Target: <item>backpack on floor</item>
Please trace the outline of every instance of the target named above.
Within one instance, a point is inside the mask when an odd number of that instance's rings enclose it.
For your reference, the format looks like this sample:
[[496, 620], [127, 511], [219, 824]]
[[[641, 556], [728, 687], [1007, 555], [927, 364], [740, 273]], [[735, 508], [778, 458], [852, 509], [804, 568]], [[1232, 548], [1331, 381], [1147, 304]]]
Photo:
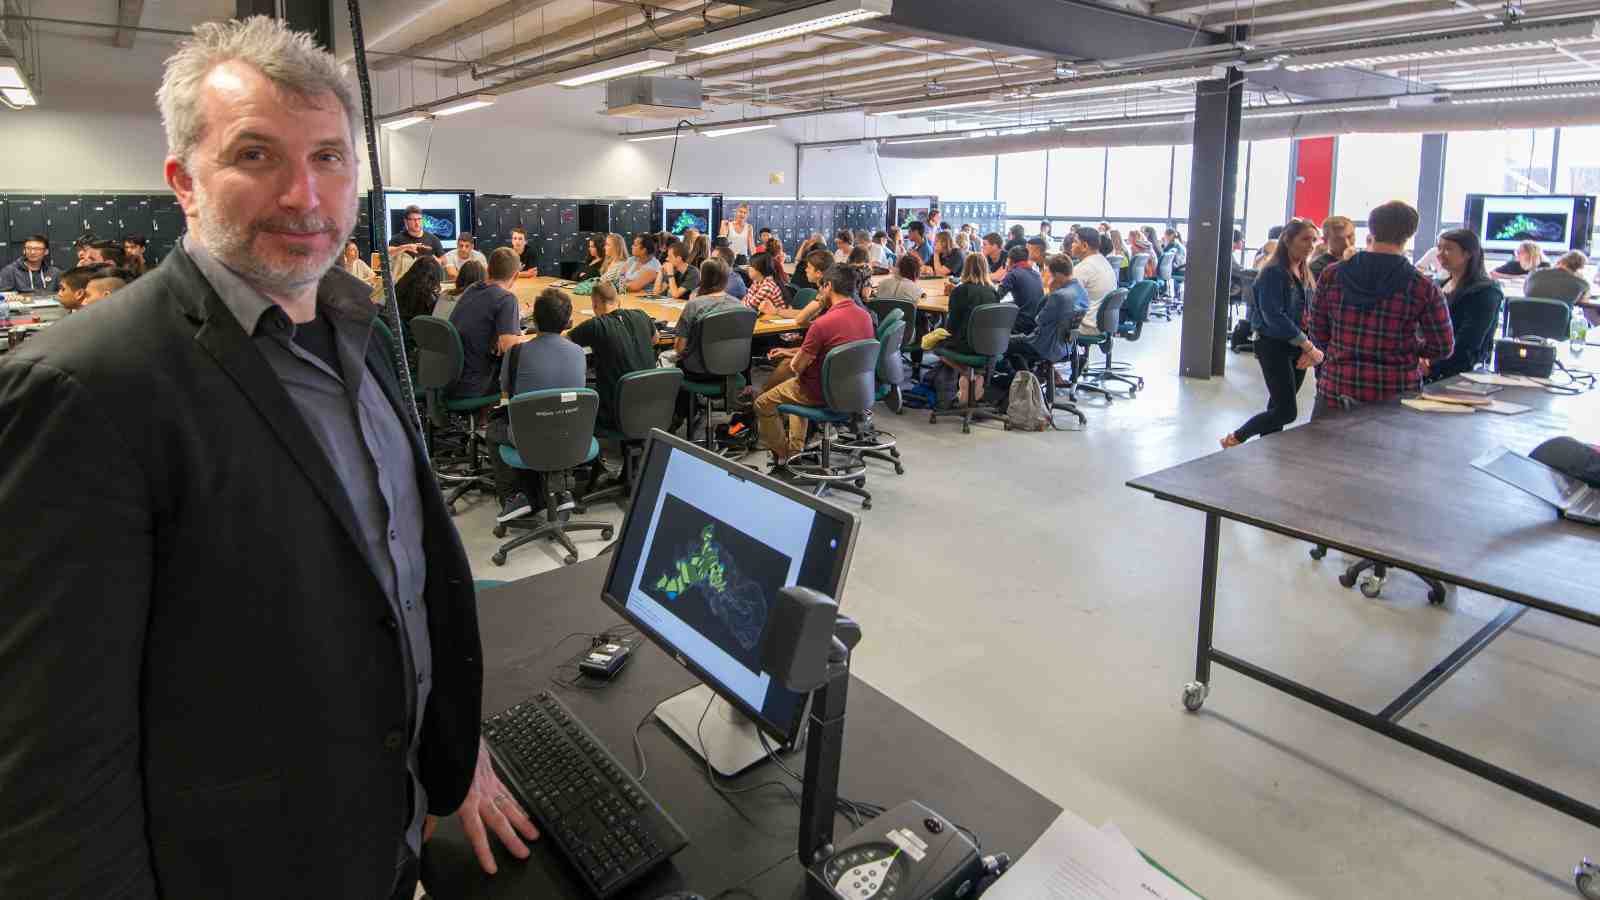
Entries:
[[1032, 431], [1041, 431], [1048, 427], [1051, 412], [1044, 406], [1043, 391], [1039, 380], [1033, 372], [1021, 369], [1012, 378], [1007, 397], [1006, 408], [1006, 423], [1008, 428]]
[[1253, 332], [1248, 318], [1239, 321], [1235, 326], [1229, 337], [1230, 349], [1234, 352], [1253, 352]]
[[927, 384], [933, 391], [935, 399], [934, 408], [940, 411], [947, 410], [956, 406], [960, 383], [960, 378], [954, 367], [938, 364], [932, 366], [924, 377]]

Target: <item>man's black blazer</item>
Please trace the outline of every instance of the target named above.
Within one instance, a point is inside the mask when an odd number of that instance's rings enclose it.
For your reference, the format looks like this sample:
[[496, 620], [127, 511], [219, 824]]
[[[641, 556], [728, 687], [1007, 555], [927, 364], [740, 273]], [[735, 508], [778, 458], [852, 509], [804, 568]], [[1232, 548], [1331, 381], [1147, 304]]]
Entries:
[[[330, 464], [271, 367], [181, 248], [153, 272], [99, 304], [62, 320], [0, 362], [0, 753], [0, 897], [381, 898], [389, 894], [408, 813], [405, 689], [396, 620], [355, 539], [356, 518]], [[423, 504], [428, 620], [435, 670], [419, 754], [431, 813], [453, 813], [470, 785], [480, 735], [481, 655], [471, 569], [410, 427]], [[403, 421], [410, 422], [381, 342], [371, 341], [367, 361]]]

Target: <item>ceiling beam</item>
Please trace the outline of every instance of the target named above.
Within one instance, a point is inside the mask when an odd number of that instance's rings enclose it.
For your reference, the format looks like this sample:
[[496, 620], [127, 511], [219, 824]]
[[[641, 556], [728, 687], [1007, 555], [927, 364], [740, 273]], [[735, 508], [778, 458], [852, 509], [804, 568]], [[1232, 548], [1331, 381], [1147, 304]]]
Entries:
[[[510, 0], [510, 1], [415, 43], [399, 52], [408, 55], [425, 55], [467, 39], [514, 20], [521, 15], [536, 11], [557, 1], [555, 0]], [[371, 64], [372, 69], [380, 71], [386, 70], [405, 64], [405, 59], [398, 57], [387, 57]]]
[[[1353, 39], [1361, 39], [1367, 31], [1379, 26], [1424, 21], [1430, 30], [1471, 24], [1484, 25], [1482, 13], [1464, 9], [1453, 0], [1391, 0], [1381, 7], [1371, 8], [1356, 18], [1341, 11], [1312, 18], [1264, 24], [1251, 29], [1251, 39], [1259, 43], [1340, 31], [1351, 31]], [[1474, 4], [1498, 8], [1499, 4]]]
[[1219, 28], [1235, 24], [1262, 26], [1274, 23], [1334, 14], [1345, 16], [1354, 25], [1361, 24], [1354, 14], [1395, 5], [1394, 0], [1359, 0], [1331, 3], [1324, 0], [1285, 0], [1281, 2], [1248, 3], [1241, 5], [1216, 3], [1211, 14], [1201, 16], [1199, 21], [1202, 27]]
[[970, 0], [917, 0], [913, 3], [897, 3], [889, 15], [863, 24], [867, 27], [897, 30], [1054, 59], [1080, 60], [1129, 58], [1158, 53], [1208, 47], [1222, 41], [1222, 36], [1176, 23], [1079, 0], [982, 0], [982, 15], [975, 15]]
[[117, 18], [118, 29], [113, 36], [113, 45], [118, 48], [127, 49], [133, 46], [144, 8], [144, 0], [118, 0], [118, 7]]
[[[548, 33], [531, 38], [488, 53], [465, 64], [449, 67], [440, 74], [445, 77], [456, 77], [468, 73], [472, 65], [487, 66], [506, 63], [525, 53], [536, 51], [554, 44], [573, 43], [571, 47], [559, 52], [577, 52], [592, 44], [599, 45], [625, 39], [636, 32], [650, 33], [642, 25], [644, 20], [634, 8], [623, 8], [602, 13]], [[657, 15], [653, 22], [658, 29], [676, 21], [699, 16], [701, 7], [697, 6], [690, 10]], [[541, 59], [551, 58], [552, 53], [541, 54]], [[630, 20], [639, 24], [630, 26]]]

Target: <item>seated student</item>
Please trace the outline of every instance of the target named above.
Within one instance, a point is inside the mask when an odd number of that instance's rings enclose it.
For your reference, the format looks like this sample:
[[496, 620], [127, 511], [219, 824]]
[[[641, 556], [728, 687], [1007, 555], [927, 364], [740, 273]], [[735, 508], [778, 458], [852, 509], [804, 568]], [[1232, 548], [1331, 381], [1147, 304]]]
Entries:
[[889, 268], [893, 266], [895, 258], [888, 248], [888, 237], [885, 231], [879, 230], [873, 233], [869, 254], [869, 259], [876, 268]]
[[1028, 239], [1026, 246], [1029, 261], [1036, 270], [1040, 272], [1042, 279], [1045, 269], [1046, 261], [1049, 254], [1049, 247], [1044, 238], [1035, 236]]
[[[824, 250], [813, 250], [801, 263], [797, 271], [795, 283], [799, 283], [799, 273], [803, 270], [810, 284], [818, 284], [827, 270], [835, 264], [831, 254]], [[797, 325], [804, 327], [823, 310], [819, 298], [813, 298], [800, 311], [797, 317]]]
[[1469, 229], [1455, 229], [1441, 234], [1437, 241], [1438, 261], [1448, 276], [1441, 288], [1448, 308], [1454, 337], [1454, 350], [1449, 356], [1431, 363], [1424, 361], [1426, 380], [1438, 380], [1469, 371], [1492, 356], [1495, 331], [1504, 299], [1501, 287], [1489, 275], [1486, 269], [1482, 245], [1476, 234]]
[[858, 301], [864, 302], [874, 296], [874, 290], [871, 283], [873, 275], [873, 269], [869, 262], [868, 248], [864, 245], [858, 245], [852, 251], [846, 264], [858, 273], [858, 284], [855, 296]]
[[932, 260], [925, 270], [925, 274], [943, 278], [958, 277], [962, 270], [964, 255], [955, 247], [952, 235], [947, 231], [939, 231], [935, 237], [935, 252]]
[[996, 283], [1004, 277], [1008, 262], [1007, 253], [1004, 247], [1002, 237], [997, 233], [992, 232], [985, 235], [983, 239], [981, 253], [987, 264], [991, 280]]
[[913, 254], [907, 254], [896, 260], [894, 272], [878, 283], [876, 294], [877, 298], [906, 300], [915, 304], [921, 301], [926, 293], [924, 288], [919, 282], [921, 267], [919, 259]]
[[854, 246], [853, 236], [846, 230], [839, 230], [835, 236], [835, 243], [834, 258], [836, 263], [847, 264], [850, 252]]
[[1025, 228], [1019, 224], [1011, 226], [1008, 230], [1008, 237], [1004, 244], [1003, 249], [1008, 252], [1015, 247], [1026, 247]]
[[823, 311], [808, 328], [799, 348], [776, 348], [768, 354], [773, 361], [786, 360], [796, 376], [760, 394], [754, 403], [762, 443], [772, 454], [774, 467], [783, 467], [803, 448], [807, 434], [807, 421], [797, 416], [788, 417], [787, 428], [776, 410], [783, 403], [817, 405], [823, 400], [821, 377], [822, 364], [829, 351], [848, 342], [873, 338], [873, 327], [869, 314], [854, 298], [859, 274], [848, 266], [834, 265], [822, 275], [819, 298]]
[[1074, 261], [1074, 277], [1084, 288], [1089, 298], [1089, 308], [1080, 327], [1081, 333], [1088, 335], [1098, 334], [1098, 313], [1104, 298], [1117, 289], [1117, 272], [1100, 251], [1103, 235], [1094, 227], [1082, 226], [1071, 236], [1070, 254]]
[[621, 291], [629, 293], [642, 293], [656, 281], [662, 265], [656, 257], [657, 247], [655, 236], [646, 233], [635, 236], [632, 246], [632, 254], [625, 262], [619, 276]]
[[[527, 392], [562, 388], [580, 388], [585, 386], [586, 359], [583, 349], [562, 334], [571, 323], [572, 302], [560, 288], [546, 287], [532, 304], [536, 332], [510, 344], [500, 376], [500, 393], [506, 400]], [[492, 458], [496, 461], [497, 481], [505, 501], [497, 521], [504, 522], [524, 515], [544, 499], [546, 487], [543, 473], [524, 469], [512, 469], [501, 460], [498, 444], [499, 429], [486, 429]], [[524, 496], [519, 497], [506, 491], [508, 476], [519, 482]], [[562, 490], [557, 509], [567, 509], [573, 505], [570, 493]], [[495, 252], [511, 254], [513, 266], [520, 268], [520, 262], [507, 247]], [[504, 281], [504, 285], [515, 284], [515, 270]], [[508, 419], [504, 436], [511, 441]]]
[[44, 235], [34, 234], [23, 241], [22, 256], [0, 270], [0, 293], [50, 293], [58, 290], [62, 270], [45, 262], [48, 251], [48, 240]]
[[1013, 330], [1020, 333], [1031, 333], [1035, 326], [1035, 318], [1042, 303], [1044, 292], [1040, 275], [1028, 258], [1028, 251], [1023, 247], [1013, 247], [1009, 253], [1009, 270], [998, 286], [997, 294], [1001, 299], [1010, 296], [1020, 309]]
[[472, 286], [484, 280], [487, 276], [487, 266], [475, 260], [471, 260], [461, 265], [455, 278], [454, 285], [455, 292], [458, 296]]
[[661, 270], [654, 288], [654, 292], [679, 300], [687, 300], [699, 286], [699, 271], [690, 265], [687, 257], [688, 249], [680, 242], [674, 242], [668, 246], [667, 262]]
[[82, 306], [86, 307], [102, 300], [124, 287], [134, 279], [133, 274], [125, 270], [107, 266], [99, 269], [89, 280], [85, 289]]
[[1591, 288], [1582, 275], [1588, 264], [1588, 259], [1583, 252], [1574, 250], [1562, 255], [1551, 268], [1539, 270], [1528, 276], [1524, 286], [1524, 296], [1531, 298], [1556, 299], [1566, 303], [1570, 306], [1587, 299]]
[[710, 256], [711, 246], [708, 237], [702, 234], [696, 236], [693, 240], [685, 241], [685, 249], [688, 261], [692, 267], [697, 269], [699, 264], [704, 262]]
[[[729, 271], [720, 258], [714, 258], [702, 264], [700, 275], [700, 293], [686, 304], [677, 322], [674, 347], [677, 365], [683, 370], [685, 380], [700, 382], [720, 382], [723, 377], [707, 374], [700, 352], [698, 324], [706, 315], [723, 310], [743, 308], [743, 303], [726, 295], [725, 290], [729, 277]], [[690, 408], [688, 392], [680, 391], [677, 410], [673, 424], [673, 431], [689, 416]]]
[[897, 258], [903, 254], [905, 249], [901, 230], [898, 225], [888, 225], [885, 234], [885, 247], [891, 257]]
[[537, 277], [539, 273], [536, 266], [537, 251], [528, 244], [527, 231], [520, 226], [516, 226], [511, 229], [510, 237], [511, 241], [510, 247], [518, 257], [521, 268], [518, 276], [525, 278]]
[[109, 268], [101, 264], [90, 264], [72, 268], [61, 274], [56, 282], [55, 298], [69, 313], [80, 309], [84, 304], [89, 281], [103, 269]]
[[438, 297], [442, 281], [442, 266], [431, 256], [423, 255], [412, 259], [404, 274], [395, 282], [395, 294], [399, 315], [404, 322], [416, 316], [431, 314]]
[[1368, 216], [1373, 248], [1325, 269], [1311, 300], [1304, 330], [1325, 358], [1316, 378], [1317, 400], [1313, 414], [1358, 404], [1387, 401], [1420, 390], [1423, 360], [1447, 359], [1454, 351], [1454, 335], [1444, 297], [1433, 282], [1415, 270], [1404, 249], [1418, 228], [1418, 211], [1398, 200], [1374, 208]]
[[624, 308], [613, 287], [598, 283], [591, 294], [593, 317], [573, 328], [568, 336], [576, 346], [590, 348], [595, 370], [596, 391], [600, 395], [597, 425], [614, 429], [618, 427], [617, 395], [620, 379], [629, 373], [655, 367], [656, 357], [654, 350], [655, 326], [650, 316], [641, 310]]
[[585, 258], [582, 267], [576, 277], [576, 281], [585, 281], [598, 278], [602, 275], [606, 264], [606, 235], [599, 233], [592, 233], [584, 241], [584, 252]]
[[757, 238], [756, 247], [765, 247], [769, 241], [775, 239], [775, 235], [770, 227], [761, 227], [757, 234]]
[[904, 252], [914, 253], [920, 257], [924, 265], [930, 264], [934, 258], [935, 252], [933, 244], [929, 239], [924, 224], [918, 221], [913, 221], [907, 226], [908, 236]]
[[86, 262], [101, 263], [109, 264], [120, 268], [124, 262], [125, 256], [122, 243], [114, 240], [96, 240], [86, 248], [87, 256]]
[[950, 335], [941, 346], [956, 352], [969, 354], [973, 352], [968, 331], [968, 325], [973, 310], [983, 305], [999, 302], [999, 295], [989, 281], [985, 263], [977, 257], [971, 257], [964, 262], [959, 285], [946, 285], [946, 292], [949, 297], [945, 326]]
[[774, 237], [765, 241], [760, 246], [773, 260], [775, 265], [774, 270], [775, 277], [781, 287], [787, 287], [789, 276], [786, 268], [787, 258], [781, 242]]
[[765, 252], [758, 252], [750, 260], [749, 268], [752, 273], [752, 282], [747, 294], [742, 299], [744, 304], [764, 315], [773, 315], [787, 307], [783, 294], [774, 274], [774, 260]]
[[140, 234], [128, 234], [123, 239], [124, 261], [123, 269], [135, 278], [140, 277], [147, 272], [146, 253], [148, 242], [146, 237]]
[[[496, 386], [503, 358], [512, 348], [526, 340], [522, 333], [518, 303], [512, 291], [521, 262], [511, 249], [502, 247], [490, 256], [487, 279], [468, 288], [460, 297], [449, 318], [459, 334], [463, 351], [462, 372], [448, 394], [453, 400], [488, 396]], [[418, 259], [408, 276], [424, 267], [437, 268], [430, 256]]]
[[375, 274], [369, 266], [361, 258], [359, 248], [354, 239], [347, 241], [344, 247], [338, 265], [346, 271], [369, 284], [373, 282]]
[[730, 297], [743, 301], [749, 291], [749, 286], [743, 274], [735, 264], [735, 256], [731, 246], [724, 246], [716, 249], [714, 256], [726, 266], [730, 272], [725, 291]]
[[461, 266], [469, 262], [476, 261], [482, 263], [487, 269], [487, 259], [483, 254], [475, 249], [475, 238], [469, 233], [463, 232], [458, 235], [456, 248], [446, 253], [444, 259], [445, 273], [446, 277], [453, 279], [459, 272]]
[[620, 234], [610, 233], [605, 236], [605, 250], [601, 270], [601, 279], [610, 283], [621, 293], [623, 289], [622, 278], [630, 259], [626, 243]]
[[1067, 359], [1070, 350], [1066, 338], [1066, 331], [1077, 326], [1087, 311], [1089, 303], [1086, 291], [1073, 277], [1073, 266], [1070, 257], [1064, 254], [1053, 254], [1046, 259], [1045, 272], [1049, 293], [1045, 296], [1031, 333], [1012, 335], [1006, 355], [1014, 370], [1026, 369], [1040, 361], [1058, 362]]
[[1494, 277], [1515, 278], [1525, 277], [1541, 269], [1549, 267], [1542, 250], [1536, 242], [1529, 240], [1520, 244], [1513, 258], [1493, 270]]

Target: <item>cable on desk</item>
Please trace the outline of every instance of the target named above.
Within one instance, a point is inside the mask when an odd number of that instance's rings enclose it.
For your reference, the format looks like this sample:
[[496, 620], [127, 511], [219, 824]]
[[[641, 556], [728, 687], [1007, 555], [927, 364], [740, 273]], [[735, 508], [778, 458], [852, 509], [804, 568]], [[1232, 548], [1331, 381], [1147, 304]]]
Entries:
[[[741, 788], [726, 788], [718, 783], [716, 774], [712, 768], [704, 741], [702, 729], [704, 720], [716, 699], [714, 693], [697, 722], [696, 731], [708, 781], [713, 788], [727, 798], [773, 786], [782, 788], [797, 808], [801, 806], [800, 799], [785, 782], [770, 780], [754, 785]], [[753, 825], [757, 824], [736, 804], [729, 803], [741, 816]]]
[[722, 900], [727, 897], [739, 894], [759, 900], [758, 896], [745, 887], [790, 860], [798, 856], [798, 851], [792, 851], [782, 858], [763, 869], [748, 877], [736, 885], [725, 889], [712, 897], [712, 900]]
[[652, 705], [633, 730], [633, 743], [640, 766], [639, 774], [635, 778], [642, 786], [647, 772], [647, 760], [639, 738], [639, 733], [655, 714], [656, 705]]

